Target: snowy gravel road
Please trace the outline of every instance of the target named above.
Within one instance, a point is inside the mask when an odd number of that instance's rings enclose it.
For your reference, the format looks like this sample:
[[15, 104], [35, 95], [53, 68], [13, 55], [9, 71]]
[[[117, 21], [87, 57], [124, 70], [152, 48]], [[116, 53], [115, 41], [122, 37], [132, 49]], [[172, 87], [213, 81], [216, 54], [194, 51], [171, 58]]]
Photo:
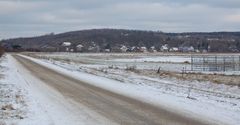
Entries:
[[79, 104], [83, 105], [87, 107], [93, 111], [108, 119], [108, 120], [118, 124], [131, 125], [135, 124], [138, 125], [144, 124], [153, 125], [167, 125], [195, 125], [214, 124], [212, 123], [207, 123], [202, 120], [198, 119], [193, 119], [188, 116], [184, 116], [177, 112], [173, 112], [170, 110], [153, 106], [150, 104], [132, 98], [117, 94], [113, 92], [91, 85], [67, 76], [62, 74], [40, 65], [25, 58], [15, 55], [14, 57], [27, 69], [31, 72], [31, 74], [37, 77], [49, 86], [55, 89], [59, 92], [66, 98], [69, 100], [72, 100]]

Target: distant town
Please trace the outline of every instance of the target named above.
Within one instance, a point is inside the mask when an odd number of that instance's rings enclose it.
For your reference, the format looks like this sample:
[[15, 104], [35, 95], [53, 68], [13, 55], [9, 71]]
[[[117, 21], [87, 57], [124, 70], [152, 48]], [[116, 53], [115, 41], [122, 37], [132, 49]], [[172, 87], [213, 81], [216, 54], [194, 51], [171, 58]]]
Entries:
[[45, 52], [94, 52], [92, 53], [101, 52], [194, 52], [198, 53], [217, 52], [223, 52], [232, 53], [240, 51], [240, 32], [224, 32], [202, 33], [168, 33], [148, 31], [127, 30], [109, 29], [94, 29], [92, 30], [86, 30], [70, 32], [59, 34], [55, 34], [53, 33], [37, 37], [27, 38], [21, 38], [2, 40], [1, 42], [4, 47], [6, 51], [22, 51]]
[[[109, 47], [108, 49], [108, 47], [101, 51], [104, 52], [139, 52], [174, 52], [198, 52], [196, 53], [202, 52], [207, 53], [210, 48], [210, 46], [208, 46], [208, 49], [205, 49], [201, 51], [197, 49], [193, 49], [195, 48], [192, 46], [175, 47], [171, 47], [167, 44], [165, 44], [160, 47], [161, 48], [157, 48], [154, 46], [150, 46], [152, 47], [148, 48], [145, 46], [137, 47], [139, 46], [126, 47], [128, 46], [123, 45], [113, 48], [113, 49]], [[92, 45], [94, 46], [85, 47], [81, 44], [79, 44], [76, 46], [72, 46], [72, 43], [70, 42], [64, 42], [61, 44], [61, 48], [60, 46], [59, 51], [64, 52], [84, 52], [82, 51], [87, 50], [89, 52], [100, 52], [101, 50], [102, 49], [98, 46], [94, 44]]]

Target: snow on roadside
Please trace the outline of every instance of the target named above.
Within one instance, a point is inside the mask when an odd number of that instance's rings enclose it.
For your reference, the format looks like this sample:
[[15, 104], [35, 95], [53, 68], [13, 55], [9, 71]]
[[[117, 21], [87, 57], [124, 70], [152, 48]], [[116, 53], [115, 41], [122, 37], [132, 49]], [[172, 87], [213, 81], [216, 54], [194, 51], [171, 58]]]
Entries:
[[17, 77], [9, 66], [9, 62], [7, 56], [3, 56], [2, 58], [1, 56], [1, 64], [0, 62], [1, 68], [1, 74], [2, 76], [0, 80], [0, 124], [4, 124], [2, 125], [9, 124], [14, 124], [18, 123], [27, 117], [27, 113], [28, 107], [27, 99], [25, 95], [27, 94], [27, 90], [26, 92], [18, 83], [20, 82], [15, 78]]
[[110, 90], [115, 92], [143, 100], [159, 106], [168, 108], [174, 111], [178, 111], [190, 116], [190, 115], [197, 118], [202, 118], [206, 120], [210, 120], [220, 124], [238, 125], [240, 120], [239, 116], [240, 112], [239, 106], [240, 104], [239, 99], [235, 102], [237, 106], [234, 107], [236, 108], [228, 107], [232, 105], [223, 106], [216, 104], [217, 102], [208, 103], [190, 99], [184, 97], [173, 95], [159, 91], [160, 89], [155, 86], [148, 86], [144, 84], [133, 84], [125, 83], [114, 80], [112, 80], [94, 75], [89, 74], [81, 72], [78, 70], [70, 69], [70, 70], [64, 67], [57, 66], [56, 64], [50, 62], [46, 62], [41, 60], [21, 55], [23, 57], [29, 59], [42, 65], [48, 67], [57, 71], [86, 82], [90, 84]]

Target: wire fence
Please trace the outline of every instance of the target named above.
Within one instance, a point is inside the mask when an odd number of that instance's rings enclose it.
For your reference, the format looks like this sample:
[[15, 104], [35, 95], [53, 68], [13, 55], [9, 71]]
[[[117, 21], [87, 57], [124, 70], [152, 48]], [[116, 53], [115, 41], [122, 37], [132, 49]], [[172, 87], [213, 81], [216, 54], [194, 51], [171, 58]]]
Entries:
[[194, 71], [214, 71], [218, 72], [233, 71], [240, 71], [240, 56], [223, 56], [217, 55], [213, 56], [209, 55], [199, 55], [197, 56], [191, 56], [191, 70]]

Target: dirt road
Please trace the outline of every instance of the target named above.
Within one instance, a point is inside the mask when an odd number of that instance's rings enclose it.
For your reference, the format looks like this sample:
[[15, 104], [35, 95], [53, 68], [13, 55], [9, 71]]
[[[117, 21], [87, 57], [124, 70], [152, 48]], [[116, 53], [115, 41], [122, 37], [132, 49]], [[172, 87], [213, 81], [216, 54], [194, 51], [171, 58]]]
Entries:
[[52, 70], [22, 57], [21, 56], [13, 55], [14, 58], [27, 69], [35, 76], [42, 80], [43, 82], [59, 91], [62, 95], [86, 106], [90, 109], [96, 112], [110, 120], [114, 122], [118, 123], [122, 125], [203, 125], [214, 124], [212, 123], [207, 123], [202, 120], [193, 119], [189, 117], [170, 111], [166, 109], [159, 108], [145, 102], [142, 102], [138, 100], [117, 94], [116, 93], [93, 86], [78, 80]]

